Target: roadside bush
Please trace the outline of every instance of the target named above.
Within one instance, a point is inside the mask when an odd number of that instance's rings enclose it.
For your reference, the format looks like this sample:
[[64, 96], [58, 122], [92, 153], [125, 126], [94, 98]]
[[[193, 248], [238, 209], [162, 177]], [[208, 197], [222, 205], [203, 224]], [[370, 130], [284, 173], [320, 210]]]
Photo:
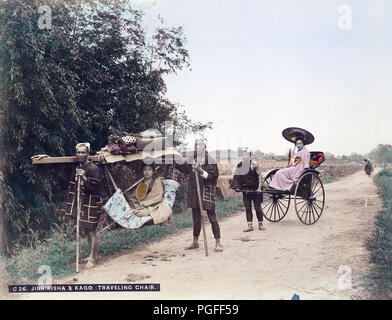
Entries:
[[379, 191], [383, 201], [383, 210], [381, 210], [376, 218], [376, 228], [367, 243], [367, 247], [371, 254], [371, 259], [375, 265], [372, 271], [371, 277], [376, 289], [392, 293], [392, 227], [391, 220], [392, 208], [391, 204], [392, 194], [392, 172], [384, 168], [377, 173], [374, 178], [375, 182], [379, 189]]

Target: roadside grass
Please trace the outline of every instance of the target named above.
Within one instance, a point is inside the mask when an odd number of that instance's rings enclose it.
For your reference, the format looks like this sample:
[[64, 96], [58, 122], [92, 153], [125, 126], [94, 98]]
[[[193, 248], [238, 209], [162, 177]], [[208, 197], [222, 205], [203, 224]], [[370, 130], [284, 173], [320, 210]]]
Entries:
[[335, 182], [337, 179], [337, 178], [332, 172], [329, 176], [325, 177], [322, 178], [323, 183], [325, 183], [326, 184]]
[[376, 294], [391, 296], [392, 290], [392, 223], [391, 219], [392, 211], [392, 173], [389, 169], [382, 168], [374, 177], [375, 182], [379, 189], [379, 192], [383, 201], [383, 209], [378, 214], [376, 218], [376, 227], [367, 243], [367, 248], [371, 253], [371, 258], [374, 265], [371, 271], [370, 280], [371, 280], [369, 285]]
[[[51, 237], [33, 248], [24, 248], [18, 249], [16, 253], [8, 259], [4, 257], [5, 265], [12, 282], [24, 283], [30, 280], [36, 280], [42, 275], [38, 273], [39, 266], [46, 265], [51, 268], [52, 275], [56, 277], [68, 276], [75, 273], [75, 250], [76, 246], [75, 235], [71, 233], [70, 228], [64, 230], [55, 231]], [[99, 246], [99, 255], [105, 257], [125, 251], [135, 249], [152, 241], [158, 240], [192, 226], [192, 215], [190, 209], [186, 209], [181, 213], [174, 214], [174, 222], [171, 226], [164, 227], [157, 225], [145, 227], [136, 231], [121, 229], [113, 230], [100, 235], [98, 240]], [[217, 199], [216, 210], [218, 218], [222, 218], [236, 213], [243, 208], [242, 197], [235, 197], [228, 200]], [[81, 244], [81, 257], [87, 257], [89, 253], [89, 248], [87, 239], [82, 239]]]

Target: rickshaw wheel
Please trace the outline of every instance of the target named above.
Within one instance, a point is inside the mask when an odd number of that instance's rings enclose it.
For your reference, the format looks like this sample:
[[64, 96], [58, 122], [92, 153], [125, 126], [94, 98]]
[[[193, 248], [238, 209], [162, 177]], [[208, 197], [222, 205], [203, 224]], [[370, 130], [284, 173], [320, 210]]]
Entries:
[[[286, 194], [277, 193], [271, 194], [267, 193], [263, 193], [263, 215], [265, 219], [271, 222], [278, 222], [283, 219], [286, 215], [288, 211], [290, 204], [291, 196]], [[263, 182], [262, 187], [264, 191], [269, 185], [273, 177], [277, 170], [269, 173], [267, 175]]]
[[325, 193], [322, 181], [319, 177], [315, 172], [308, 172], [301, 176], [296, 186], [295, 191], [294, 198], [294, 202], [296, 213], [301, 222], [307, 225], [311, 225], [318, 221], [322, 214], [325, 202]]

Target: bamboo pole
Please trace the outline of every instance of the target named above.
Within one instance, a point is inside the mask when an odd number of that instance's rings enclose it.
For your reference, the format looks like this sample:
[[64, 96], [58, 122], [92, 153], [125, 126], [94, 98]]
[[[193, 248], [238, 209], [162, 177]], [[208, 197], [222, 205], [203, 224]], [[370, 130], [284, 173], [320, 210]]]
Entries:
[[202, 201], [200, 193], [200, 188], [199, 177], [197, 171], [198, 170], [194, 170], [195, 178], [196, 180], [197, 192], [199, 204], [199, 206], [201, 217], [201, 225], [203, 234], [203, 238], [205, 251], [205, 255], [208, 256], [208, 250], [206, 234], [204, 222], [204, 218], [205, 214], [203, 214], [203, 210]]
[[77, 204], [77, 212], [76, 231], [76, 238], [77, 242], [76, 253], [76, 273], [80, 272], [79, 271], [79, 267], [80, 249], [80, 225], [79, 227], [80, 221], [80, 184], [81, 186], [80, 176], [78, 176], [77, 183], [77, 196], [76, 200]]
[[118, 189], [118, 188], [111, 174], [110, 173], [110, 172], [106, 165], [105, 166], [105, 170], [107, 173], [107, 174], [109, 177], [115, 189], [116, 192]]

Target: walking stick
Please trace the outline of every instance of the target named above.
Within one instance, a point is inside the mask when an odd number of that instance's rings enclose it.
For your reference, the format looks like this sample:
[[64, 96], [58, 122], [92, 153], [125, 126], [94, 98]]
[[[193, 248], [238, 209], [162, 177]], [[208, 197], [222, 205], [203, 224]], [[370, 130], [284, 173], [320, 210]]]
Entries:
[[79, 233], [80, 213], [80, 187], [81, 185], [80, 176], [78, 176], [77, 183], [77, 196], [76, 200], [77, 208], [77, 212], [76, 231], [76, 238], [77, 242], [76, 253], [76, 273], [80, 272], [79, 271], [79, 258], [80, 252], [79, 254], [80, 246], [80, 237]]
[[195, 177], [196, 181], [197, 191], [198, 198], [200, 211], [201, 215], [201, 225], [203, 234], [203, 238], [205, 251], [205, 255], [208, 256], [208, 250], [206, 234], [204, 222], [204, 217], [203, 210], [202, 201], [200, 193], [200, 187], [199, 178], [198, 174], [196, 170], [194, 170]]

